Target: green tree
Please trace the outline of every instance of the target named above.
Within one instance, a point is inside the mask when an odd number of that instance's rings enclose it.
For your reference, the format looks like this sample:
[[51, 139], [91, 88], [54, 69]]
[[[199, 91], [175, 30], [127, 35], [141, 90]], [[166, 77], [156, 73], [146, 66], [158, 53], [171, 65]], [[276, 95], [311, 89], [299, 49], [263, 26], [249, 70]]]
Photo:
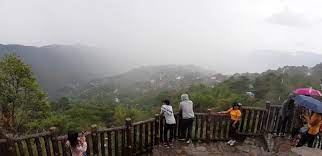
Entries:
[[57, 123], [58, 127], [62, 129], [62, 131], [66, 131], [71, 129], [76, 130], [81, 130], [88, 129], [92, 124], [96, 124], [100, 127], [110, 127], [112, 124], [113, 120], [112, 115], [113, 117], [113, 108], [110, 107], [110, 105], [89, 104], [78, 103], [80, 104], [74, 104], [70, 106], [72, 107], [63, 113], [59, 113], [59, 114], [64, 116], [64, 119], [59, 121], [63, 121], [63, 123]]
[[66, 97], [61, 97], [56, 103], [56, 101], [51, 103], [53, 111], [58, 112], [62, 112], [66, 110], [70, 109], [70, 100]]
[[114, 110], [114, 114], [113, 116], [114, 122], [112, 122], [116, 125], [121, 125], [123, 124], [126, 117], [128, 117], [127, 109], [125, 107], [121, 106], [116, 106]]
[[41, 91], [37, 82], [34, 76], [30, 66], [26, 64], [19, 58], [15, 54], [10, 54], [5, 56], [0, 62], [0, 97], [1, 107], [2, 119], [8, 121], [8, 127], [4, 127], [7, 129], [15, 130], [16, 132], [20, 132], [30, 130], [39, 130], [42, 120], [46, 119], [49, 115], [48, 111], [50, 107], [47, 100], [47, 95]]

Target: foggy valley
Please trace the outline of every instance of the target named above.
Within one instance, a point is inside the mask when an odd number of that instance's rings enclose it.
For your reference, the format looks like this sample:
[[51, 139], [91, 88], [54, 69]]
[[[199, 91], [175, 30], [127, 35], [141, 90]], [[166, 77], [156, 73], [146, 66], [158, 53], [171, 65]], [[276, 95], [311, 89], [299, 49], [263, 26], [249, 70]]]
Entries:
[[[0, 156], [44, 155], [85, 156], [125, 155], [129, 156], [149, 154], [156, 155], [270, 155], [275, 154], [302, 155], [306, 152], [311, 156], [315, 156], [322, 148], [322, 49], [320, 42], [322, 34], [322, 16], [321, 11], [322, 1], [282, 0], [205, 0], [201, 1], [187, 0], [32, 0], [25, 1], [12, 0], [0, 0]], [[304, 145], [316, 148], [303, 148]]]

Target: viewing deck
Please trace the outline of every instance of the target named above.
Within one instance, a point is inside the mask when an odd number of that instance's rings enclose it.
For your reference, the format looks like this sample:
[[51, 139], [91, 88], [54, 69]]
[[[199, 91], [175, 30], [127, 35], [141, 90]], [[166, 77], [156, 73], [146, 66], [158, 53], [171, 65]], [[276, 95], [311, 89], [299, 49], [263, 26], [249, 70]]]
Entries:
[[154, 148], [152, 154], [150, 155], [157, 156], [187, 156], [185, 155], [194, 156], [243, 156], [247, 156], [251, 153], [267, 153], [263, 150], [263, 146], [260, 142], [256, 141], [256, 146], [255, 144], [251, 145], [246, 145], [243, 143], [238, 143], [234, 146], [230, 146], [226, 144], [227, 143], [221, 141], [217, 142], [205, 143], [197, 142], [190, 144], [185, 144], [187, 143], [176, 141], [173, 147], [169, 148], [164, 147], [160, 145]]
[[[239, 127], [239, 133], [245, 140], [233, 147], [226, 145], [225, 142], [229, 139], [228, 132], [230, 124], [230, 120], [229, 116], [225, 115], [212, 114], [210, 109], [207, 113], [195, 113], [195, 118], [193, 124], [193, 131], [192, 138], [194, 143], [189, 145], [176, 141], [174, 147], [169, 149], [162, 146], [163, 142], [163, 132], [164, 118], [156, 114], [154, 118], [143, 121], [132, 123], [131, 119], [127, 119], [124, 126], [104, 129], [97, 129], [94, 125], [87, 139], [88, 146], [87, 151], [88, 155], [94, 156], [145, 155], [228, 155], [232, 155], [237, 154], [242, 155], [251, 153], [254, 150], [263, 154], [273, 151], [271, 144], [275, 140], [268, 136], [277, 132], [278, 114], [280, 107], [279, 105], [271, 105], [267, 103], [265, 108], [249, 107], [243, 107], [242, 114], [241, 123]], [[18, 137], [19, 138], [8, 137], [0, 140], [0, 155], [17, 156], [70, 156], [69, 150], [65, 146], [67, 135], [58, 135], [58, 129], [52, 128], [48, 132]], [[176, 115], [177, 124], [175, 130], [175, 138], [177, 138], [180, 128], [181, 123], [180, 116]], [[321, 148], [321, 136], [315, 140], [314, 147]], [[287, 125], [286, 132], [288, 134], [293, 125], [292, 120]], [[245, 152], [248, 147], [252, 148]], [[286, 142], [285, 146], [289, 146]], [[251, 139], [255, 141], [248, 141]]]

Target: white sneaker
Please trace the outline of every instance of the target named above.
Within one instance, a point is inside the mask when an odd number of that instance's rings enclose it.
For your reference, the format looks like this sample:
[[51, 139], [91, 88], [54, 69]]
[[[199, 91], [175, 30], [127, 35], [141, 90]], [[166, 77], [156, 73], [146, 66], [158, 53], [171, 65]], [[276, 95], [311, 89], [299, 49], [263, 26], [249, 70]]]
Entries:
[[190, 142], [190, 138], [189, 140], [185, 142], [188, 144], [190, 144], [191, 140]]
[[228, 144], [232, 144], [230, 143], [234, 140], [230, 140], [226, 143]]
[[233, 140], [230, 142], [230, 146], [233, 146], [236, 142], [236, 140]]

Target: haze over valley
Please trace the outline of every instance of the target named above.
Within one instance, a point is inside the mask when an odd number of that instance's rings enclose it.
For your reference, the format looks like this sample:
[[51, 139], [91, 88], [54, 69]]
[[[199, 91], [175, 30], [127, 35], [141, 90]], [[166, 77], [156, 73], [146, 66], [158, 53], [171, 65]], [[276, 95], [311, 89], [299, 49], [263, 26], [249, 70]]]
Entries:
[[[66, 93], [62, 90], [77, 88], [97, 79], [102, 79], [114, 76], [114, 80], [123, 76], [118, 74], [126, 75], [127, 71], [140, 75], [140, 72], [135, 69], [149, 72], [148, 69], [153, 71], [154, 68], [149, 69], [148, 66], [154, 66], [173, 65], [174, 69], [176, 64], [191, 70], [190, 72], [205, 75], [211, 78], [212, 74], [218, 74], [231, 75], [235, 73], [258, 72], [260, 73], [269, 69], [276, 69], [287, 65], [294, 66], [299, 66], [303, 65], [311, 67], [321, 62], [322, 55], [308, 52], [297, 52], [289, 53], [270, 50], [262, 50], [254, 52], [248, 55], [222, 56], [218, 59], [215, 55], [211, 64], [204, 64], [195, 60], [187, 61], [178, 57], [170, 59], [160, 57], [156, 58], [139, 58], [134, 55], [130, 56], [125, 56], [106, 49], [77, 45], [52, 45], [40, 47], [17, 45], [0, 45], [0, 56], [10, 53], [18, 54], [26, 63], [31, 65], [36, 76], [43, 89], [48, 93], [51, 98], [57, 98]], [[142, 74], [141, 77], [126, 76], [132, 81], [147, 81], [154, 80], [157, 78]], [[183, 77], [186, 73], [179, 69], [174, 74], [173, 80], [179, 76]], [[170, 69], [164, 68], [162, 72], [167, 75]], [[193, 64], [196, 66], [188, 66]], [[195, 78], [201, 76], [195, 76]]]

